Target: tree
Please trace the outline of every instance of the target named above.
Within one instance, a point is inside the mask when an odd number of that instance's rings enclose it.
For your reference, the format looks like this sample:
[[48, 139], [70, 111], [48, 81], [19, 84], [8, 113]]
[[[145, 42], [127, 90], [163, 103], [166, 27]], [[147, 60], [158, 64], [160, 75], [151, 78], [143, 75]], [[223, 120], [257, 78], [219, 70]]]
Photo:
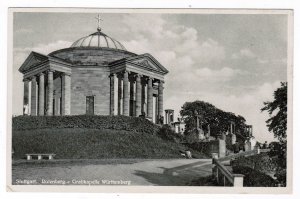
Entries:
[[247, 136], [246, 130], [246, 120], [241, 116], [236, 116], [234, 113], [226, 112], [217, 108], [213, 105], [209, 103], [202, 101], [197, 100], [193, 102], [186, 102], [182, 107], [180, 113], [183, 118], [186, 125], [186, 129], [185, 133], [187, 134], [195, 129], [196, 125], [196, 115], [201, 115], [201, 120], [203, 131], [207, 131], [207, 127], [209, 124], [211, 132], [211, 136], [217, 137], [221, 133], [225, 132], [229, 130], [230, 122], [234, 122], [237, 135], [238, 139], [243, 141]]
[[287, 82], [281, 82], [281, 87], [274, 91], [274, 100], [271, 102], [264, 102], [264, 106], [261, 110], [263, 113], [263, 111], [267, 111], [269, 113], [270, 117], [266, 122], [267, 124], [268, 130], [273, 133], [275, 138], [279, 138], [277, 139], [281, 142], [285, 142], [286, 141], [287, 119]]
[[286, 133], [287, 129], [287, 82], [281, 82], [281, 86], [275, 90], [273, 94], [274, 98], [273, 102], [264, 102], [264, 106], [260, 111], [268, 111], [270, 118], [266, 122], [269, 131], [273, 133], [275, 138], [278, 138], [279, 142], [274, 142], [270, 144], [271, 148], [269, 155], [277, 156], [276, 160], [278, 167], [277, 165], [275, 176], [280, 184], [286, 187], [286, 167], [287, 145], [286, 139], [288, 134]]

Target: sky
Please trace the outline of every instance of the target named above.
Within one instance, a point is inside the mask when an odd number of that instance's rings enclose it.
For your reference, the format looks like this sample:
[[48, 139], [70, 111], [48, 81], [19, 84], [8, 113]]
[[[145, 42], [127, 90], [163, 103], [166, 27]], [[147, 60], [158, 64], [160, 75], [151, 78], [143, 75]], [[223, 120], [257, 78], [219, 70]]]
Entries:
[[[164, 109], [174, 109], [177, 117], [183, 103], [199, 100], [208, 102], [223, 110], [244, 116], [248, 124], [253, 125], [254, 135], [258, 141], [273, 140], [273, 135], [268, 131], [265, 121], [269, 118], [268, 114], [259, 110], [263, 107], [263, 101], [272, 101], [274, 90], [279, 87], [281, 81], [287, 81], [287, 15], [275, 14], [161, 14], [105, 13], [101, 15], [102, 21], [101, 26], [104, 33], [121, 42], [127, 50], [138, 54], [149, 53], [170, 71], [165, 78], [164, 103]], [[15, 13], [13, 23], [13, 115], [22, 115], [23, 91], [22, 75], [17, 71], [31, 51], [47, 54], [55, 50], [68, 47], [78, 39], [96, 31], [97, 25], [96, 17], [98, 13]]]

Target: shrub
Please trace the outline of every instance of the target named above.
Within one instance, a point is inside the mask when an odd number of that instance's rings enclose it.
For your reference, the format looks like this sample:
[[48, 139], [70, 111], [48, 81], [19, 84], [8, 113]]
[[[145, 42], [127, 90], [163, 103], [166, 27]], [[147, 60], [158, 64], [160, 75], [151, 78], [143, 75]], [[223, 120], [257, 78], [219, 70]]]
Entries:
[[276, 180], [275, 180], [269, 176], [259, 171], [253, 169], [249, 167], [239, 166], [234, 166], [233, 169], [233, 173], [237, 173], [245, 175], [244, 176], [244, 186], [249, 187], [274, 187], [277, 185]]
[[277, 178], [278, 185], [279, 183], [280, 185], [285, 187], [286, 185], [286, 178], [287, 172], [286, 174], [286, 169], [278, 168], [276, 171], [275, 177]]
[[277, 184], [281, 184], [281, 186], [286, 186], [286, 168], [282, 167], [284, 159], [280, 159], [278, 156], [274, 156], [270, 157], [268, 153], [263, 153], [258, 155], [246, 157], [240, 157], [233, 161], [232, 162], [233, 167], [247, 167], [258, 172], [264, 173], [266, 175], [268, 174], [272, 176], [273, 174], [276, 179], [277, 180], [274, 179]]
[[88, 115], [79, 115], [75, 116], [21, 116], [13, 117], [12, 124], [12, 130], [30, 130], [35, 129], [58, 128], [77, 128], [100, 129], [106, 129], [123, 130], [135, 132], [139, 132], [151, 134], [155, 134], [159, 131], [159, 127], [151, 122], [145, 119], [137, 117], [121, 116], [110, 116]]
[[15, 152], [14, 156], [16, 159], [23, 158], [25, 153], [57, 153], [55, 158], [62, 159], [83, 159], [106, 158], [178, 158], [182, 157], [180, 152], [186, 149], [191, 151], [194, 157], [201, 158], [203, 155], [178, 143], [179, 135], [175, 133], [167, 127], [162, 128], [143, 118], [123, 116], [93, 116], [81, 115], [79, 116], [19, 116], [13, 118], [12, 138], [13, 146]]
[[30, 153], [56, 153], [55, 159], [87, 159], [110, 158], [180, 158], [180, 145], [173, 142], [163, 140], [157, 136], [146, 133], [134, 132], [115, 130], [82, 129], [80, 128], [74, 129], [65, 128], [61, 129], [41, 129], [31, 130], [13, 131], [12, 143], [15, 153], [15, 159], [25, 158], [25, 154]]
[[255, 156], [244, 157], [242, 156], [237, 158], [236, 160], [232, 161], [232, 164], [236, 166], [242, 166], [242, 167], [246, 166], [258, 171], [260, 171], [266, 173], [270, 173], [274, 172], [277, 167], [277, 164], [275, 159], [274, 158], [270, 158], [267, 153], [261, 153], [263, 154], [253, 155]]
[[177, 133], [168, 125], [163, 125], [160, 129], [157, 134], [158, 136], [165, 140], [176, 142], [178, 143], [182, 141], [183, 140], [183, 136]]
[[208, 142], [203, 142], [185, 143], [185, 147], [186, 146], [200, 153], [205, 155], [207, 157], [211, 157], [211, 153], [218, 153], [218, 141], [212, 141]]

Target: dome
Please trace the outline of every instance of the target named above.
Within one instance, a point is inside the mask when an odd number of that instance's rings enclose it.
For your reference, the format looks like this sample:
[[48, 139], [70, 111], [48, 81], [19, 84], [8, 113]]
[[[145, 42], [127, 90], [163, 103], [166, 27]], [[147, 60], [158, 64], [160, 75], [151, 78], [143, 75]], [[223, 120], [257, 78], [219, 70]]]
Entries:
[[109, 48], [122, 50], [126, 50], [126, 48], [118, 41], [110, 37], [98, 30], [98, 31], [88, 36], [80, 38], [71, 45], [71, 47], [92, 47]]

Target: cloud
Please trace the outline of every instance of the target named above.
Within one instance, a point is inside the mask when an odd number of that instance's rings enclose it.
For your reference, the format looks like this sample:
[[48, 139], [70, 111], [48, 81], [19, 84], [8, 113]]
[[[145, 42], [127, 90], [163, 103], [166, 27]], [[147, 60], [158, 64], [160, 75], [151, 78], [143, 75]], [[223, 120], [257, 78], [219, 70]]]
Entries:
[[26, 34], [33, 33], [33, 30], [31, 29], [21, 28], [23, 29], [19, 29], [15, 31], [15, 33], [20, 34]]
[[[127, 15], [124, 16], [122, 20], [123, 24], [125, 24], [124, 31], [125, 32], [130, 33], [136, 37], [134, 38], [140, 37], [138, 36], [144, 35], [148, 38], [152, 38], [155, 39], [161, 37], [164, 31], [164, 26], [166, 22], [162, 17], [161, 15], [157, 14], [158, 15], [146, 14], [139, 14], [139, 16]], [[171, 32], [167, 33], [170, 34], [170, 33]]]
[[63, 48], [67, 48], [71, 46], [72, 44], [72, 42], [60, 40], [55, 42], [46, 44], [38, 44], [38, 45], [31, 48], [32, 47], [20, 48], [14, 48], [14, 52], [16, 53], [29, 52], [33, 51], [38, 52], [42, 54], [48, 54], [56, 50], [62, 49]]
[[13, 51], [13, 64], [14, 72], [20, 73], [17, 71], [22, 64], [30, 53], [32, 51], [47, 55], [48, 54], [56, 50], [62, 49], [63, 48], [67, 48], [71, 46], [72, 42], [60, 40], [59, 41], [51, 43], [45, 44], [38, 44], [38, 45], [31, 48], [30, 47], [20, 48], [14, 48]]
[[213, 79], [219, 81], [224, 81], [228, 80], [233, 77], [233, 76], [242, 74], [241, 70], [229, 68], [228, 67], [224, 67], [219, 70], [215, 70], [208, 68], [202, 68], [198, 69], [195, 71], [197, 76], [202, 78], [209, 79]]
[[[220, 43], [212, 38], [209, 38], [200, 40], [198, 37], [198, 31], [194, 28], [170, 23], [165, 20], [162, 15], [143, 15], [143, 17], [139, 18], [129, 15], [123, 18], [126, 21], [124, 29], [131, 33], [132, 37], [130, 39], [122, 41], [127, 50], [139, 53], [148, 52], [158, 57], [165, 52], [172, 50], [176, 57], [177, 58], [188, 56], [192, 59], [194, 63], [205, 63], [221, 61], [225, 58], [225, 49]], [[176, 64], [172, 62], [172, 67]]]
[[246, 48], [245, 48], [243, 49], [242, 49], [238, 52], [237, 53], [233, 53], [231, 57], [233, 59], [239, 59], [248, 58], [252, 59], [250, 58], [254, 58], [256, 57], [255, 53], [253, 53], [250, 49]]

